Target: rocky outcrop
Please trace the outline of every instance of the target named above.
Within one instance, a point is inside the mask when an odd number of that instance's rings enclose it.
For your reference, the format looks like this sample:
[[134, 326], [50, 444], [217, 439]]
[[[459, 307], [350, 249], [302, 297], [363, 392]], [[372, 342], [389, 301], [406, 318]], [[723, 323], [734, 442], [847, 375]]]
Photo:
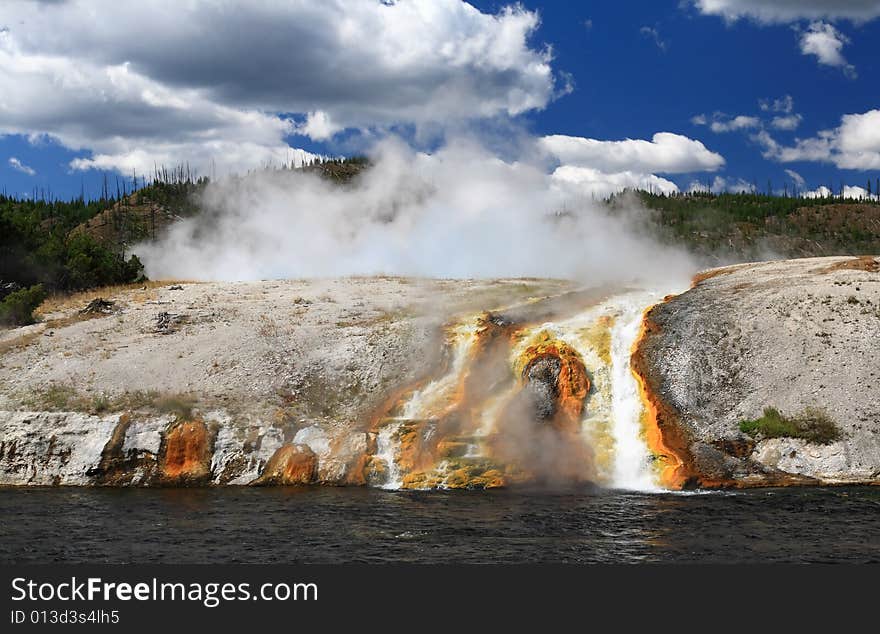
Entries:
[[[658, 425], [666, 442], [684, 463], [682, 473], [692, 486], [748, 486], [809, 483], [877, 483], [880, 473], [880, 258], [818, 258], [740, 265], [706, 272], [692, 289], [652, 308], [646, 316], [646, 332], [636, 353], [636, 365], [658, 407]], [[803, 438], [744, 433], [741, 422], [759, 419], [767, 406], [794, 418], [809, 408], [824, 413], [840, 431], [839, 439], [819, 445]]]
[[288, 444], [278, 449], [269, 460], [263, 473], [253, 484], [259, 486], [310, 484], [317, 480], [318, 466], [318, 460], [316, 455], [307, 445], [295, 444]]
[[120, 417], [98, 417], [75, 413], [21, 412], [0, 412], [0, 484], [57, 485], [85, 485], [94, 483], [95, 468], [99, 467], [103, 449], [112, 436]]
[[177, 486], [271, 484], [364, 484], [368, 454], [368, 437], [366, 433], [339, 429], [337, 434], [312, 425], [296, 431], [282, 424], [264, 424], [258, 421], [235, 421], [224, 412], [209, 412], [200, 420], [175, 420], [172, 416], [134, 417], [128, 413], [99, 416], [73, 412], [0, 412], [0, 485]]
[[[879, 482], [880, 469], [880, 259], [828, 258], [742, 265], [702, 273], [691, 290], [655, 305], [646, 315], [638, 338], [641, 311], [661, 298], [657, 294], [575, 290], [566, 283], [536, 280], [422, 281], [393, 278], [184, 285], [126, 290], [112, 295], [115, 313], [82, 319], [79, 311], [88, 301], [62, 308], [44, 323], [0, 334], [0, 485], [185, 486], [224, 485], [366, 485], [412, 488], [487, 488], [539, 483], [639, 486], [751, 486], [806, 483]], [[760, 418], [769, 407], [793, 425], [815, 411], [838, 432], [829, 436], [778, 433], [740, 425]], [[156, 331], [156, 314], [186, 315], [172, 331]], [[620, 476], [620, 447], [627, 447], [628, 470]]]
[[[205, 484], [246, 485], [263, 476], [274, 454], [291, 445], [306, 447], [315, 455], [314, 483], [365, 485], [372, 471], [376, 440], [372, 421], [384, 402], [410, 390], [444, 367], [441, 327], [456, 316], [545, 297], [566, 297], [576, 289], [572, 283], [543, 280], [447, 281], [377, 277], [333, 280], [151, 285], [94, 292], [49, 305], [40, 324], [0, 332], [0, 484], [40, 485], [173, 486]], [[115, 304], [113, 314], [85, 315], [80, 311], [99, 295]], [[161, 328], [163, 315], [175, 317], [175, 328]]]

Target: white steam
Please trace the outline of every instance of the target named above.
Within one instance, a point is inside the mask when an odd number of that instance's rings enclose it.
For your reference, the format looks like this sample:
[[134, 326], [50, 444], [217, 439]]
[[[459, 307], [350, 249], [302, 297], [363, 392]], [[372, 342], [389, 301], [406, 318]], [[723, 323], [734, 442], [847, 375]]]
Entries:
[[466, 142], [453, 142], [432, 154], [419, 153], [389, 139], [378, 146], [372, 159], [375, 165], [346, 187], [330, 183], [313, 174], [292, 171], [265, 172], [211, 184], [203, 195], [204, 214], [173, 224], [165, 238], [136, 247], [150, 277], [223, 281], [381, 274], [458, 278], [478, 278], [526, 276], [567, 278], [596, 283], [639, 281], [649, 283], [689, 277], [696, 265], [682, 252], [660, 245], [640, 228], [645, 210], [613, 213], [594, 200], [583, 184], [549, 175], [545, 166], [521, 161], [504, 161], [483, 148]]

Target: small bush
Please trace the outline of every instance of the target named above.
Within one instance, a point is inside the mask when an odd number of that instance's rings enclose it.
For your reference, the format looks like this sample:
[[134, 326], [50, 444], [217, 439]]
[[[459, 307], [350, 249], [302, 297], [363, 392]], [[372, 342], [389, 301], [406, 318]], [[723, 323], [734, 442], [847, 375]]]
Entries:
[[45, 300], [46, 294], [42, 285], [38, 284], [27, 288], [16, 291], [6, 296], [0, 304], [0, 324], [16, 326], [21, 326], [36, 323], [32, 312]]
[[787, 437], [803, 439], [810, 443], [819, 444], [829, 444], [841, 438], [841, 432], [827, 414], [818, 408], [808, 407], [799, 415], [792, 417], [786, 417], [774, 407], [765, 407], [762, 417], [754, 420], [745, 420], [740, 422], [739, 427], [742, 432], [752, 436], [759, 435], [764, 438], [772, 438]]
[[808, 407], [799, 415], [793, 419], [796, 426], [804, 439], [815, 444], [829, 444], [840, 439], [842, 435], [839, 429], [826, 413], [818, 408]]

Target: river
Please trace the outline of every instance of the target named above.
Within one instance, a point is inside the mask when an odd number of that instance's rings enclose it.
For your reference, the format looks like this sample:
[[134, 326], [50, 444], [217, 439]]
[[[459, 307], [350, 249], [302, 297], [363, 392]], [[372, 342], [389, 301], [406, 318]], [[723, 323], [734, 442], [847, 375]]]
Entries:
[[0, 488], [0, 563], [225, 563], [456, 562], [479, 563], [556, 562], [588, 563], [597, 562], [880, 562], [880, 488], [797, 488], [697, 493], [634, 493], [596, 489], [560, 492], [500, 490], [490, 491], [389, 491], [365, 488], [306, 487], [302, 488], [105, 489], [103, 488]]

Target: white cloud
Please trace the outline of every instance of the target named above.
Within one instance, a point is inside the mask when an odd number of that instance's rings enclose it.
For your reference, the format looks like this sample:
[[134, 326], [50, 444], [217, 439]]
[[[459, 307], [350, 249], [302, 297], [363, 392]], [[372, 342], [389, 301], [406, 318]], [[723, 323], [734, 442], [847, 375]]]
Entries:
[[754, 185], [740, 178], [734, 179], [730, 179], [720, 176], [715, 176], [711, 183], [701, 182], [696, 180], [691, 182], [688, 188], [688, 192], [692, 192], [735, 193], [751, 192], [755, 190]]
[[713, 132], [720, 133], [761, 127], [761, 122], [759, 118], [751, 116], [739, 115], [730, 119], [717, 119], [711, 123], [710, 128]]
[[[846, 198], [866, 200], [876, 200], [880, 199], [877, 195], [873, 193], [869, 195], [867, 189], [856, 186], [850, 186], [846, 185], [843, 189], [843, 197]], [[800, 195], [805, 198], [827, 198], [837, 194], [833, 193], [829, 188], [823, 185], [814, 190], [804, 192]]]
[[788, 115], [774, 117], [771, 121], [771, 126], [779, 130], [791, 131], [796, 129], [800, 124], [802, 120], [802, 115], [795, 113]]
[[253, 110], [243, 110], [212, 102], [195, 89], [173, 89], [137, 73], [127, 64], [103, 67], [59, 57], [23, 55], [11, 42], [0, 40], [0, 92], [3, 96], [3, 107], [0, 111], [0, 134], [20, 134], [35, 138], [42, 134], [49, 135], [71, 150], [93, 150], [93, 157], [73, 160], [71, 167], [75, 169], [115, 169], [128, 173], [151, 174], [155, 164], [175, 165], [186, 160], [204, 174], [213, 163], [220, 172], [240, 170], [265, 164], [285, 162], [292, 150], [282, 139], [293, 130], [290, 121]]
[[666, 132], [654, 134], [651, 140], [629, 139], [617, 141], [605, 141], [587, 138], [561, 135], [545, 136], [538, 141], [542, 150], [567, 165], [592, 168], [606, 174], [628, 172], [643, 174], [652, 173], [683, 173], [699, 171], [715, 171], [725, 164], [724, 158], [719, 154], [711, 151], [701, 142], [682, 135]]
[[740, 115], [732, 117], [720, 112], [715, 112], [711, 118], [703, 114], [695, 116], [690, 120], [697, 125], [708, 125], [713, 132], [720, 133], [751, 130], [750, 138], [765, 148], [764, 156], [768, 157], [773, 154], [779, 149], [779, 145], [767, 131], [768, 127], [783, 131], [793, 131], [799, 126], [803, 119], [801, 114], [793, 112], [794, 102], [790, 94], [781, 98], [772, 100], [761, 99], [758, 103], [761, 111], [767, 113], [775, 113], [775, 115], [767, 119], [758, 116]]
[[856, 22], [868, 21], [880, 16], [880, 1], [876, 0], [691, 0], [697, 9], [704, 14], [720, 16], [730, 21], [747, 17], [763, 23], [786, 23], [806, 19], [810, 20], [821, 19], [847, 19]]
[[831, 196], [832, 194], [831, 190], [825, 186], [819, 186], [817, 189], [803, 192], [800, 197], [807, 198], [826, 198]]
[[811, 20], [808, 30], [800, 34], [800, 51], [806, 55], [816, 55], [820, 64], [838, 67], [850, 78], [856, 77], [855, 67], [846, 62], [841, 52], [843, 45], [850, 41], [833, 26], [824, 21], [849, 20], [857, 24], [872, 20], [880, 16], [880, 0], [690, 0], [702, 14], [720, 16], [730, 23], [743, 18], [749, 18], [760, 24], [775, 24], [796, 23], [802, 20]]
[[797, 172], [793, 170], [789, 169], [784, 169], [785, 172], [797, 187], [803, 187], [806, 183], [805, 179]]
[[608, 173], [589, 167], [581, 167], [570, 165], [564, 165], [559, 167], [553, 172], [552, 177], [557, 183], [566, 185], [573, 191], [583, 196], [590, 196], [597, 199], [602, 199], [626, 189], [636, 189], [658, 193], [671, 194], [679, 191], [675, 183], [655, 175], [625, 171], [613, 173]]
[[844, 198], [849, 198], [867, 200], [877, 200], [878, 196], [873, 193], [869, 195], [867, 189], [862, 187], [845, 185], [843, 191]]
[[[714, 133], [723, 133], [748, 130], [763, 129], [767, 123], [758, 116], [742, 115], [730, 116], [720, 112], [716, 112], [710, 117], [704, 114], [699, 114], [691, 118], [691, 122], [695, 125], [708, 125]], [[798, 126], [802, 118], [800, 114], [792, 113], [773, 117], [769, 124], [778, 129], [793, 130]], [[793, 101], [777, 101], [772, 103], [766, 102], [760, 102], [761, 111], [788, 112], [793, 108]]]
[[[69, 0], [36, 5], [28, 0], [5, 0], [0, 6], [0, 24], [9, 26], [0, 35], [0, 134], [48, 134], [70, 149], [95, 151], [93, 159], [75, 162], [75, 167], [99, 166], [123, 170], [165, 161], [223, 165], [239, 170], [268, 161], [280, 163], [289, 151], [285, 136], [299, 132], [322, 140], [344, 128], [385, 128], [397, 125], [429, 126], [516, 115], [543, 107], [571, 85], [553, 75], [551, 50], [529, 43], [539, 21], [538, 14], [516, 5], [491, 16], [460, 0], [417, 0], [394, 3], [369, 0], [328, 0], [324, 2], [259, 0], [118, 2], [114, 0]], [[292, 114], [301, 124], [281, 118]]]
[[750, 138], [765, 148], [763, 154], [765, 158], [772, 158], [777, 153], [781, 146], [779, 144], [766, 130], [762, 130], [750, 136]]
[[784, 163], [800, 161], [829, 162], [842, 169], [869, 170], [880, 169], [880, 108], [860, 114], [848, 114], [843, 116], [839, 128], [821, 131], [815, 137], [804, 139], [797, 139], [795, 145], [786, 147], [778, 143], [766, 133], [757, 139], [765, 148], [764, 156]]
[[307, 114], [305, 122], [294, 127], [298, 133], [307, 136], [314, 140], [325, 140], [342, 130], [342, 127], [335, 124], [327, 113], [322, 111], [314, 111]]
[[32, 168], [22, 163], [18, 158], [14, 157], [10, 157], [8, 160], [8, 164], [15, 170], [21, 172], [30, 176], [36, 175], [36, 171]]
[[715, 171], [726, 163], [721, 155], [709, 150], [699, 141], [675, 133], [662, 132], [654, 135], [651, 140], [631, 139], [612, 141], [557, 135], [543, 137], [538, 141], [540, 150], [561, 163], [551, 175], [554, 182], [569, 189], [574, 194], [596, 198], [605, 198], [626, 189], [637, 189], [667, 194], [677, 193], [680, 189], [674, 182], [656, 175], [656, 173], [674, 174], [701, 171]]
[[820, 22], [812, 22], [808, 29], [801, 34], [800, 43], [800, 49], [803, 55], [816, 55], [819, 64], [833, 67], [841, 68], [848, 77], [855, 78], [857, 74], [854, 66], [848, 63], [842, 53], [843, 46], [850, 40], [831, 24]]

